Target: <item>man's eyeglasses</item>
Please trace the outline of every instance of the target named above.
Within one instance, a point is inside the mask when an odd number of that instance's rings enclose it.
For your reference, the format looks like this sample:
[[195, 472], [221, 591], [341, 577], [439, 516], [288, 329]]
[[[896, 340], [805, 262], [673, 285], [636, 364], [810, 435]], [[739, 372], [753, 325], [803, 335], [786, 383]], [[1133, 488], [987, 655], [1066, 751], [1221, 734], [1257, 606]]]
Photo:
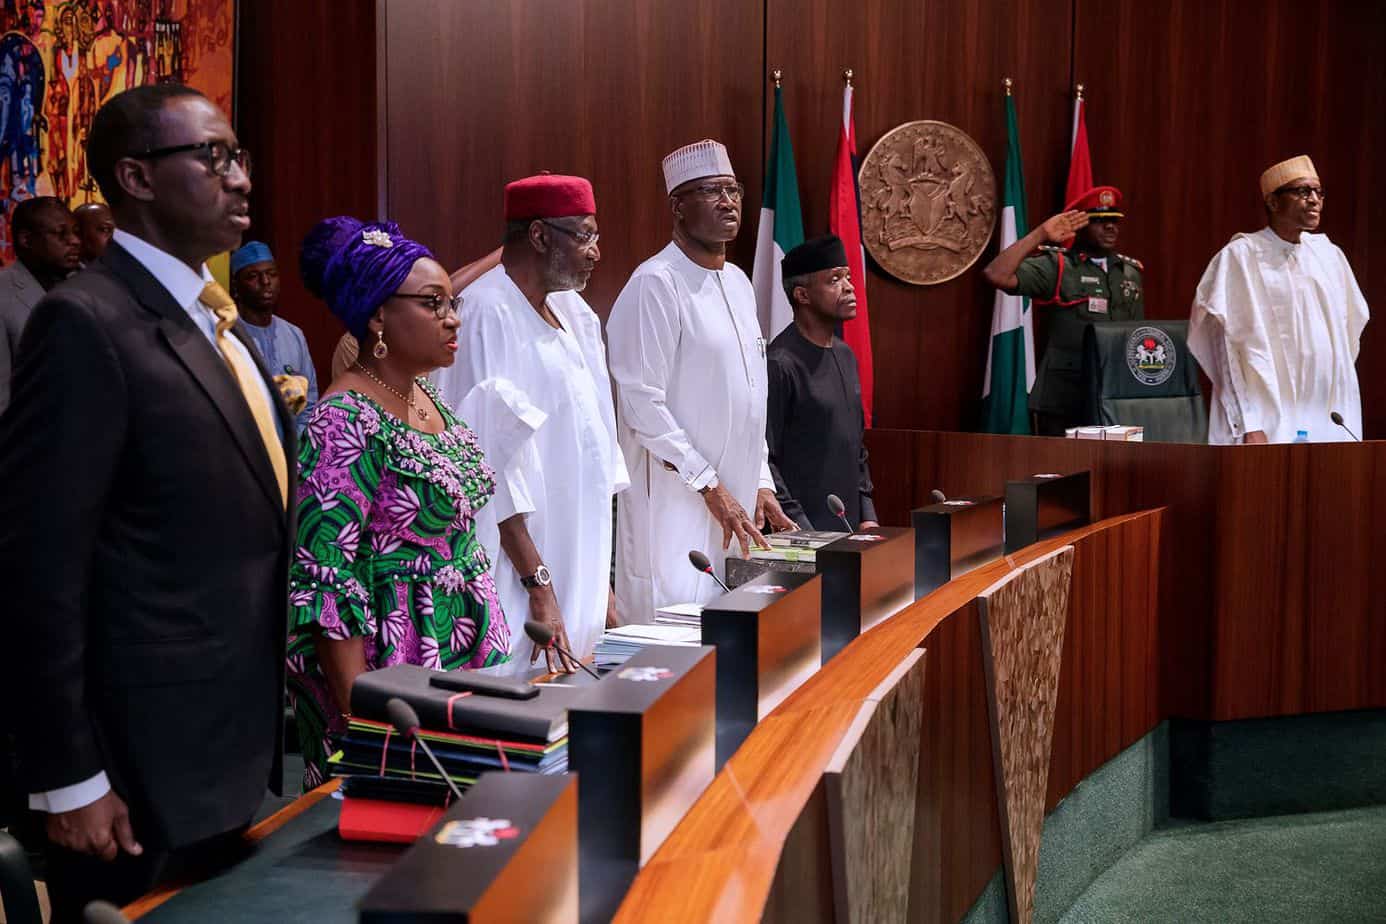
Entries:
[[252, 168], [251, 152], [241, 147], [233, 147], [222, 141], [210, 141], [201, 143], [180, 145], [151, 149], [134, 156], [138, 159], [156, 159], [187, 152], [198, 152], [213, 174], [219, 176], [227, 176], [233, 163], [237, 164], [248, 178]]
[[546, 219], [539, 219], [542, 223], [569, 236], [575, 240], [579, 246], [584, 247], [594, 246], [599, 242], [600, 232], [574, 230]]
[[733, 184], [702, 184], [686, 190], [683, 194], [692, 196], [708, 203], [718, 202], [724, 196], [734, 203], [740, 202], [744, 195], [745, 189], [744, 184], [738, 182]]
[[1324, 202], [1325, 194], [1322, 188], [1307, 185], [1292, 187], [1282, 187], [1275, 192], [1282, 194], [1292, 195], [1303, 201], [1309, 201], [1312, 197]]
[[416, 301], [433, 311], [436, 317], [440, 320], [445, 319], [450, 314], [456, 314], [451, 298], [440, 292], [432, 292], [430, 293], [397, 293], [392, 297], [402, 299]]

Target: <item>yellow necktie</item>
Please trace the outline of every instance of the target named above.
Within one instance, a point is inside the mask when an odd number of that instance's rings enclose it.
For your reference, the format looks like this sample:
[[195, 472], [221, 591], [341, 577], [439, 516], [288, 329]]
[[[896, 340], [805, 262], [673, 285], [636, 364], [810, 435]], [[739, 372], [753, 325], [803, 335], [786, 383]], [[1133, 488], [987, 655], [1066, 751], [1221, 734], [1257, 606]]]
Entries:
[[237, 308], [229, 295], [217, 282], [207, 282], [198, 300], [213, 313], [217, 320], [215, 331], [219, 351], [240, 388], [255, 421], [275, 475], [283, 502], [287, 505], [288, 497], [287, 467], [284, 452], [273, 421], [273, 411], [258, 384], [259, 371], [233, 340], [230, 330], [238, 319]]

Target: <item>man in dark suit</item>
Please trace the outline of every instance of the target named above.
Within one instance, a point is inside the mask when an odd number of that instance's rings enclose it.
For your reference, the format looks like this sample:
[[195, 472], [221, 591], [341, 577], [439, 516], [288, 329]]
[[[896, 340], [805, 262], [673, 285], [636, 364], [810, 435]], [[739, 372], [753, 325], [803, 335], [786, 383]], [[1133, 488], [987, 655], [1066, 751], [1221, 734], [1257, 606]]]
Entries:
[[16, 206], [11, 216], [11, 235], [16, 257], [14, 263], [0, 270], [0, 413], [7, 407], [14, 354], [24, 327], [34, 306], [46, 291], [78, 269], [80, 265], [80, 247], [76, 220], [61, 199], [48, 195], [24, 200]]
[[136, 87], [109, 100], [95, 116], [87, 147], [90, 169], [115, 214], [118, 231], [102, 259], [58, 286], [35, 307], [22, 341], [9, 412], [0, 420], [0, 539], [0, 629], [6, 641], [7, 708], [14, 715], [31, 808], [46, 812], [47, 862], [55, 923], [77, 920], [87, 900], [102, 898], [121, 903], [235, 845], [263, 798], [267, 782], [279, 790], [287, 579], [295, 451], [293, 419], [205, 267], [206, 258], [235, 247], [248, 226], [249, 163], [224, 115], [199, 93], [177, 84]]

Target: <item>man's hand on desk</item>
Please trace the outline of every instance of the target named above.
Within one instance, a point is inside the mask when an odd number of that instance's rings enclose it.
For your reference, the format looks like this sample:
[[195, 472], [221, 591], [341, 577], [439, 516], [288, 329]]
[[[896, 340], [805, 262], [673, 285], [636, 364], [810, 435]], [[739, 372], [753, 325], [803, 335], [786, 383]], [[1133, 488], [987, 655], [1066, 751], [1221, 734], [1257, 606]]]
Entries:
[[1258, 430], [1245, 433], [1243, 441], [1245, 445], [1264, 445], [1268, 444], [1268, 439], [1264, 431]]
[[49, 814], [46, 823], [46, 834], [49, 841], [71, 851], [92, 855], [106, 861], [114, 860], [121, 849], [135, 857], [143, 853], [143, 848], [134, 837], [126, 804], [111, 790], [94, 802], [69, 812]]
[[[530, 590], [529, 595], [530, 619], [541, 623], [553, 630], [553, 641], [565, 651], [571, 651], [564, 621], [551, 585], [544, 585]], [[530, 663], [535, 663], [541, 650], [544, 654], [547, 668], [550, 673], [558, 672], [573, 673], [579, 670], [577, 663], [553, 646], [542, 649], [537, 646], [533, 647]]]
[[773, 490], [761, 488], [757, 493], [755, 524], [759, 529], [764, 529], [768, 523], [772, 531], [796, 530], [798, 526], [784, 513]]
[[703, 500], [713, 518], [723, 527], [723, 548], [727, 550], [734, 534], [740, 546], [742, 558], [749, 558], [749, 552], [752, 545], [761, 548], [768, 547], [766, 541], [739, 503], [722, 485], [718, 484], [702, 493]]

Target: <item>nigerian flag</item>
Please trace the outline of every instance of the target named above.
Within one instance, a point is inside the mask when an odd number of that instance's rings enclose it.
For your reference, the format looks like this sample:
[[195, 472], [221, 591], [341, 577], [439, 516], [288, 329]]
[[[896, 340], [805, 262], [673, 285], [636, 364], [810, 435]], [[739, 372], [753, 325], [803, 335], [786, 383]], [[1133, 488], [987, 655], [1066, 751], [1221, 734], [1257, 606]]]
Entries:
[[793, 152], [781, 98], [781, 88], [775, 86], [774, 125], [766, 171], [753, 271], [753, 286], [756, 296], [758, 318], [764, 337], [770, 341], [792, 321], [792, 311], [781, 285], [781, 262], [785, 253], [804, 241], [804, 235]]
[[[997, 433], [1025, 434], [1030, 432], [1027, 404], [1028, 393], [1034, 382], [1035, 372], [1032, 318], [1030, 300], [1022, 296], [1013, 296], [998, 290], [995, 297], [983, 397], [984, 401], [982, 431]], [[1028, 232], [1021, 153], [1014, 100], [1008, 87], [1005, 100], [1008, 142], [1001, 216], [1000, 250], [1005, 250]]]

